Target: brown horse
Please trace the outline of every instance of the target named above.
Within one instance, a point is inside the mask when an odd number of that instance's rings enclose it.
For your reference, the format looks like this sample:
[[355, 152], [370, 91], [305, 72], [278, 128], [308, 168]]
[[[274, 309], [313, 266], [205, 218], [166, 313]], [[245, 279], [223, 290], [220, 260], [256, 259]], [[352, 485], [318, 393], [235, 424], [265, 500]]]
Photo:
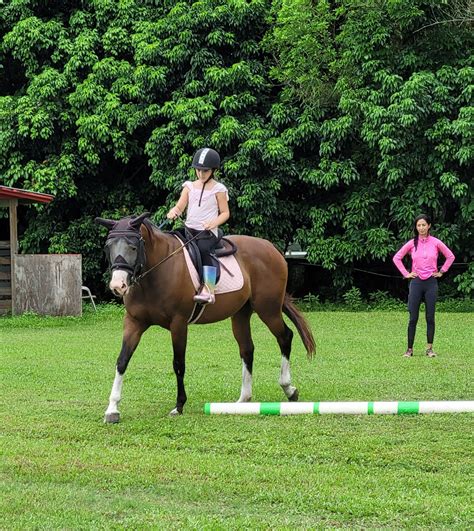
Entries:
[[[171, 411], [172, 415], [181, 414], [187, 398], [184, 385], [185, 359], [189, 318], [194, 308], [193, 296], [195, 292], [181, 248], [182, 244], [172, 235], [161, 231], [147, 220], [148, 212], [137, 217], [130, 217], [117, 221], [96, 218], [96, 221], [109, 229], [106, 245], [106, 252], [112, 273], [110, 288], [118, 296], [122, 296], [126, 308], [122, 347], [117, 360], [115, 377], [104, 421], [110, 423], [118, 422], [120, 417], [118, 409], [124, 374], [143, 333], [152, 325], [158, 325], [171, 331], [174, 358], [173, 365], [177, 380], [177, 394], [176, 407]], [[286, 292], [287, 278], [287, 264], [280, 252], [267, 240], [246, 236], [232, 236], [228, 238], [237, 246], [236, 258], [243, 272], [244, 284], [240, 290], [217, 295], [215, 304], [207, 306], [197, 323], [202, 324], [212, 323], [231, 317], [233, 334], [238, 343], [243, 364], [241, 392], [239, 402], [250, 401], [252, 393], [252, 373], [254, 346], [251, 336], [250, 321], [251, 314], [255, 311], [277, 339], [282, 355], [281, 370], [279, 382], [288, 400], [293, 401], [298, 400], [298, 391], [291, 383], [289, 363], [293, 333], [283, 320], [282, 311], [286, 314], [296, 327], [307, 351], [308, 356], [312, 358], [315, 348], [313, 336], [304, 318], [294, 305]]]

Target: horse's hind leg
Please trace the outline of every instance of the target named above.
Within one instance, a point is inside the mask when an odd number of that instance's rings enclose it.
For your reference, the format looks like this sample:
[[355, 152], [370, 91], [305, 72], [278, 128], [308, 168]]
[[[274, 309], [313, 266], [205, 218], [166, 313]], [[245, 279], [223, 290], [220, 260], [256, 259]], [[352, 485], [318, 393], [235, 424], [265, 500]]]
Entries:
[[124, 321], [124, 329], [122, 347], [117, 360], [115, 377], [111, 392], [109, 399], [109, 404], [104, 417], [104, 423], [115, 423], [119, 422], [120, 416], [118, 405], [121, 399], [122, 388], [124, 373], [146, 327], [136, 321], [126, 314]]
[[260, 312], [257, 310], [258, 315], [277, 339], [282, 354], [279, 383], [289, 401], [298, 401], [298, 392], [297, 388], [291, 385], [290, 360], [291, 347], [293, 335], [292, 330], [286, 325], [280, 312], [276, 313], [269, 313], [266, 309]]
[[251, 306], [247, 303], [239, 312], [232, 317], [232, 328], [234, 336], [239, 345], [241, 360], [242, 358], [242, 380], [241, 393], [238, 402], [247, 402], [251, 400], [252, 392], [252, 375], [254, 351], [254, 345], [251, 336], [250, 319], [252, 312]]

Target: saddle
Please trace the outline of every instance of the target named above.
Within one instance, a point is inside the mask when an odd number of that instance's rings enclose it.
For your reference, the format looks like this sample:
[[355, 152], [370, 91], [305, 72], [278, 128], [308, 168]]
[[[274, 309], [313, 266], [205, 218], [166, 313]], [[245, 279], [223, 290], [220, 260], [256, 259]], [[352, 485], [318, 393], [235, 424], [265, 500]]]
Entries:
[[[190, 241], [193, 237], [191, 233], [184, 227], [172, 231], [169, 233], [179, 238], [186, 246], [194, 266], [198, 273], [201, 283], [203, 280], [203, 267], [201, 254], [195, 240]], [[216, 267], [216, 283], [220, 280], [221, 264], [219, 258], [232, 255], [236, 253], [237, 249], [236, 245], [231, 241], [224, 237], [222, 229], [218, 229], [217, 242], [213, 252], [210, 254], [213, 265]]]

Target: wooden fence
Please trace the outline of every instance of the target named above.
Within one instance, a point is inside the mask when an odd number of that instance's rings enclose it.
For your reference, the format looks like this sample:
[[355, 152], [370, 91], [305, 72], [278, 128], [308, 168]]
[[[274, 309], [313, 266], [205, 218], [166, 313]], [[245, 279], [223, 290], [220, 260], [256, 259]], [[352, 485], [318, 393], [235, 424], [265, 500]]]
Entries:
[[12, 309], [12, 297], [11, 274], [11, 266], [10, 241], [0, 241], [0, 315], [10, 313]]
[[14, 258], [14, 273], [13, 314], [20, 314], [27, 312], [33, 312], [42, 315], [59, 315], [78, 316], [82, 315], [82, 255], [39, 255], [17, 254]]

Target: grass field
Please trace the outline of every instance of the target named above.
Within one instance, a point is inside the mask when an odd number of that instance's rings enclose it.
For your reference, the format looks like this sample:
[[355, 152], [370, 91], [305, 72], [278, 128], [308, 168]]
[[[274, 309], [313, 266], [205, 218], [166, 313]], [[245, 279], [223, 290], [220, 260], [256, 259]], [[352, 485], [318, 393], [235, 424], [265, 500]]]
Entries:
[[[0, 529], [124, 529], [176, 529], [389, 528], [472, 529], [473, 415], [467, 414], [412, 416], [327, 416], [259, 417], [204, 416], [202, 409], [206, 401], [235, 401], [239, 396], [241, 365], [228, 322], [190, 329], [186, 381], [188, 400], [183, 417], [169, 418], [176, 392], [168, 332], [153, 327], [144, 335], [125, 378], [120, 425], [104, 425], [102, 421], [114, 375], [114, 366], [121, 342], [121, 311], [109, 307], [79, 319], [43, 319], [33, 316], [0, 319], [0, 394], [1, 466]], [[436, 359], [424, 357], [424, 321], [420, 319], [414, 358], [403, 359], [407, 315], [402, 312], [376, 312], [364, 313], [318, 312], [307, 315], [319, 345], [315, 360], [309, 363], [299, 338], [295, 336], [291, 372], [302, 401], [473, 399], [472, 368], [474, 314], [437, 313]], [[253, 324], [255, 346], [254, 401], [281, 401], [284, 397], [278, 385], [280, 358], [275, 340], [256, 317]]]

